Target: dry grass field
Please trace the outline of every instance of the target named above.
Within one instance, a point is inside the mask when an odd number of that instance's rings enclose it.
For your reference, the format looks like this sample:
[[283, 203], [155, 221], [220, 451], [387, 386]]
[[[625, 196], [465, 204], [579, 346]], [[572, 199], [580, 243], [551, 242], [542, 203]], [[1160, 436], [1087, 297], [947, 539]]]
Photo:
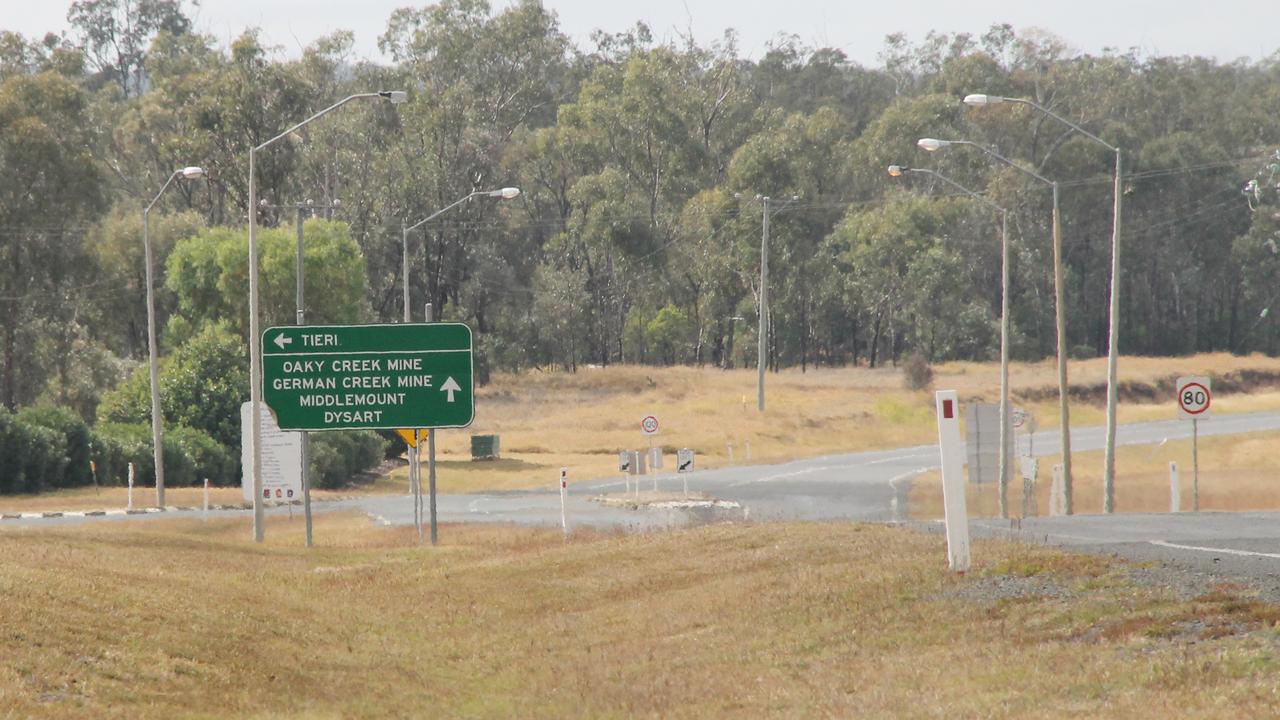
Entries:
[[[830, 453], [889, 448], [937, 442], [932, 391], [905, 391], [900, 370], [895, 368], [790, 370], [767, 376], [767, 411], [762, 415], [755, 410], [756, 376], [755, 371], [621, 366], [578, 371], [495, 376], [492, 383], [478, 392], [476, 421], [473, 428], [440, 432], [438, 475], [441, 492], [517, 488], [556, 483], [559, 467], [568, 467], [574, 480], [616, 475], [616, 451], [648, 447], [638, 427], [644, 414], [657, 414], [663, 425], [658, 441], [669, 453], [684, 446], [697, 450], [699, 468], [722, 467], [730, 462], [728, 445], [733, 445], [733, 463], [775, 462]], [[1280, 409], [1280, 359], [1213, 354], [1182, 358], [1123, 358], [1119, 366], [1123, 393], [1118, 413], [1120, 423], [1173, 418], [1173, 379], [1183, 374], [1212, 374], [1215, 378], [1215, 414]], [[1010, 385], [1015, 404], [1034, 413], [1042, 430], [1058, 427], [1056, 365], [1051, 361], [1012, 364]], [[1070, 363], [1073, 427], [1105, 423], [1105, 358]], [[934, 389], [957, 389], [962, 400], [998, 401], [999, 363], [951, 363], [935, 366]], [[504, 460], [495, 463], [469, 461], [469, 435], [499, 433]], [[399, 491], [408, 487], [403, 468], [388, 479], [388, 486]], [[1262, 457], [1261, 473], [1280, 465]], [[1129, 472], [1126, 455], [1120, 455], [1120, 472]], [[1041, 460], [1046, 473], [1054, 460]], [[1145, 473], [1150, 469], [1133, 467], [1132, 472]], [[1091, 464], [1086, 456], [1076, 464]]]
[[[618, 450], [647, 448], [638, 423], [648, 413], [656, 414], [662, 423], [657, 442], [669, 453], [686, 446], [697, 451], [699, 469], [719, 467], [732, 463], [768, 463], [818, 455], [937, 442], [932, 392], [907, 392], [897, 368], [794, 369], [767, 376], [767, 413], [755, 411], [756, 375], [753, 370], [722, 371], [710, 368], [615, 366], [606, 368], [496, 375], [492, 383], [478, 390], [476, 422], [471, 428], [439, 432], [438, 486], [443, 493], [555, 485], [560, 467], [567, 467], [574, 481], [616, 475]], [[1215, 414], [1280, 409], [1280, 359], [1213, 354], [1182, 358], [1123, 358], [1119, 365], [1123, 391], [1118, 417], [1123, 422], [1173, 418], [1172, 381], [1181, 374], [1212, 374], [1215, 378]], [[1042, 430], [1057, 427], [1056, 365], [1051, 361], [1012, 364], [1010, 385], [1015, 404], [1034, 413]], [[1145, 508], [1148, 480], [1155, 482], [1170, 458], [1189, 469], [1189, 449], [1183, 464], [1179, 447], [1169, 447], [1148, 459], [1145, 450], [1121, 451], [1119, 458], [1121, 508]], [[0, 497], [0, 513], [124, 507], [124, 490], [90, 488], [31, 497]], [[1077, 427], [1104, 423], [1105, 358], [1071, 363], [1072, 423]], [[936, 365], [933, 388], [958, 390], [962, 401], [998, 401], [998, 363], [966, 363]], [[1201, 464], [1206, 473], [1245, 470], [1271, 493], [1266, 481], [1280, 466], [1271, 453], [1249, 452], [1247, 468], [1207, 461]], [[470, 434], [500, 434], [502, 460], [471, 462]], [[1076, 461], [1082, 511], [1090, 502], [1089, 473], [1099, 473], [1101, 462], [1081, 453]], [[407, 468], [403, 467], [359, 492], [408, 492]], [[199, 489], [169, 488], [169, 505], [199, 505]], [[214, 489], [213, 503], [241, 503], [239, 489]], [[1237, 495], [1255, 498], [1252, 485], [1242, 485], [1232, 478]], [[153, 491], [135, 488], [136, 503], [152, 503]], [[923, 478], [920, 507], [929, 508], [928, 479]], [[1046, 479], [1054, 459], [1044, 458], [1041, 466]], [[1244, 462], [1230, 447], [1222, 456]]]
[[[1202, 511], [1280, 510], [1280, 462], [1275, 451], [1280, 445], [1279, 433], [1256, 433], [1237, 436], [1201, 438], [1199, 445], [1199, 502]], [[1117, 448], [1116, 506], [1117, 512], [1168, 512], [1170, 508], [1170, 461], [1178, 464], [1182, 511], [1193, 510], [1193, 482], [1191, 440], [1182, 440], [1155, 447], [1121, 447]], [[1103, 512], [1102, 451], [1073, 453], [1074, 511], [1085, 515]], [[913, 479], [910, 506], [911, 517], [922, 519], [942, 518], [941, 474], [932, 470]], [[971, 516], [998, 516], [997, 489], [994, 484], [980, 487], [967, 484], [968, 509]], [[1040, 460], [1035, 506], [1039, 515], [1048, 515], [1052, 462], [1058, 462], [1056, 456]], [[1016, 475], [1010, 484], [1009, 503], [1011, 517], [1022, 516], [1022, 478]]]
[[989, 541], [974, 544], [975, 569], [963, 577], [945, 571], [943, 538], [890, 527], [841, 524], [726, 524], [648, 535], [576, 534], [565, 544], [557, 531], [448, 526], [438, 549], [414, 546], [411, 529], [375, 529], [364, 517], [323, 515], [317, 519], [317, 549], [302, 549], [301, 523], [272, 518], [265, 545], [253, 545], [246, 520], [162, 521], [33, 530], [0, 526], [0, 717], [194, 717], [978, 717], [1203, 718], [1276, 716], [1280, 609], [1226, 584], [1176, 592], [1136, 581], [1119, 561]]

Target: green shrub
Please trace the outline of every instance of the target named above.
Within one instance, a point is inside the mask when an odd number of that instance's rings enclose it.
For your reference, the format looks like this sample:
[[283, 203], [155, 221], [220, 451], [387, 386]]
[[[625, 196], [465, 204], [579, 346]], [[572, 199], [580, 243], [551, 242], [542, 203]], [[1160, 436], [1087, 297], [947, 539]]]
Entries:
[[[233, 485], [238, 479], [238, 461], [230, 450], [205, 433], [195, 428], [177, 426], [166, 429], [164, 439], [165, 486], [192, 486], [201, 484], [205, 478], [218, 485]], [[99, 480], [104, 484], [127, 485], [129, 462], [135, 465], [135, 484], [150, 485], [154, 482], [154, 461], [150, 426], [146, 424], [114, 423], [100, 423], [93, 433]]]
[[59, 432], [27, 422], [0, 407], [0, 493], [34, 493], [57, 487], [62, 482], [67, 462], [64, 450], [64, 438]]
[[331, 489], [343, 487], [358, 473], [377, 467], [384, 459], [388, 441], [374, 431], [342, 431], [334, 432], [312, 433], [310, 448], [310, 475], [313, 487]]
[[49, 487], [73, 487], [91, 484], [93, 479], [90, 463], [90, 432], [87, 425], [76, 412], [69, 408], [50, 405], [39, 405], [25, 408], [18, 412], [17, 419], [26, 424], [45, 428], [54, 431], [62, 436], [61, 452], [65, 460], [65, 471], [62, 477], [45, 479]]
[[[228, 448], [206, 433], [194, 428], [179, 426], [165, 432], [166, 483], [177, 485], [201, 485], [206, 477], [214, 485], [224, 486], [239, 483], [239, 458]], [[171, 454], [180, 455], [189, 461], [191, 477], [172, 475], [168, 465]]]

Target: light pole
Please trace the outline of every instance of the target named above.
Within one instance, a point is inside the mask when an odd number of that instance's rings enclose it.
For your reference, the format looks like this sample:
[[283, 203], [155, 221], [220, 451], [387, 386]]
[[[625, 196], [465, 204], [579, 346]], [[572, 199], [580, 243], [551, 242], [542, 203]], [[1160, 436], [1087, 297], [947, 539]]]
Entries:
[[204, 176], [203, 168], [192, 166], [173, 172], [168, 178], [155, 197], [144, 210], [144, 222], [143, 241], [144, 245], [148, 340], [153, 446], [157, 507], [163, 507], [165, 503], [165, 493], [163, 455], [163, 424], [158, 379], [158, 360], [157, 335], [154, 302], [153, 259], [152, 250], [149, 238], [149, 213], [173, 181], [179, 176], [193, 180]]
[[999, 212], [1002, 220], [1001, 233], [1002, 276], [1000, 401], [999, 480], [999, 500], [1001, 516], [1008, 518], [1007, 494], [1009, 474], [1008, 461], [1009, 457], [1010, 423], [1008, 378], [1009, 352], [1009, 248], [1007, 228], [1008, 211], [979, 194], [930, 169], [892, 165], [887, 169], [890, 176], [899, 177], [908, 172], [924, 173], [930, 175]]
[[[800, 195], [793, 195], [789, 200], [776, 210], [770, 211], [771, 197], [757, 195], [756, 199], [761, 201], [762, 205], [761, 275], [758, 341], [758, 395], [757, 399], [758, 411], [763, 412], [765, 408], [765, 375], [767, 364], [767, 343], [769, 323], [768, 294], [768, 270], [769, 248], [770, 218], [800, 199]], [[740, 193], [734, 195], [740, 198]]]
[[250, 149], [249, 156], [248, 197], [249, 229], [250, 354], [251, 442], [254, 500], [254, 541], [261, 542], [264, 538], [264, 504], [262, 500], [261, 453], [261, 360], [260, 355], [258, 269], [256, 226], [257, 205], [255, 176], [256, 154], [315, 120], [356, 99], [373, 98], [384, 98], [395, 104], [401, 104], [407, 101], [407, 93], [403, 91], [382, 91], [378, 92], [354, 94], [324, 109], [257, 146]]
[[1108, 374], [1106, 437], [1104, 464], [1104, 513], [1114, 513], [1115, 448], [1116, 436], [1117, 366], [1119, 347], [1119, 313], [1122, 201], [1122, 154], [1120, 148], [1112, 145], [1074, 123], [1031, 100], [973, 93], [964, 98], [965, 103], [972, 106], [983, 106], [1008, 102], [1025, 104], [1055, 119], [1112, 151], [1115, 157], [1111, 283], [1110, 288]]
[[[502, 199], [515, 199], [522, 191], [514, 186], [492, 191], [474, 191], [423, 219], [409, 226], [402, 226], [402, 262], [403, 322], [411, 322], [411, 308], [409, 296], [409, 267], [408, 236], [410, 231], [414, 230], [448, 211], [465, 203], [471, 199], [479, 196]], [[435, 433], [433, 429], [428, 436], [428, 468], [430, 531], [431, 542], [434, 547], [438, 540], [436, 502], [435, 463]], [[411, 489], [414, 495], [415, 524], [417, 528], [420, 543], [422, 539], [420, 499], [421, 492], [420, 473], [416, 442], [408, 448]], [[413, 433], [417, 442], [417, 429], [413, 428]], [[428, 322], [432, 322], [433, 317], [426, 317]]]
[[[337, 198], [329, 204], [316, 206], [313, 201], [299, 202], [294, 205], [296, 212], [295, 230], [296, 234], [295, 268], [296, 290], [295, 294], [296, 314], [296, 325], [300, 326], [304, 324], [305, 314], [304, 291], [305, 270], [304, 263], [304, 225], [305, 213], [320, 208], [331, 210], [338, 208], [341, 204]], [[305, 541], [307, 547], [313, 547], [313, 523], [311, 501], [311, 479], [309, 475], [309, 432], [300, 431], [300, 475], [302, 487], [305, 527]], [[258, 207], [263, 208], [273, 208], [288, 207], [268, 205], [264, 201]]]
[[1058, 182], [1050, 180], [1012, 161], [985, 145], [965, 140], [942, 140], [931, 138], [921, 138], [916, 145], [930, 153], [951, 145], [966, 145], [975, 147], [991, 157], [1052, 187], [1052, 223], [1051, 227], [1055, 300], [1055, 313], [1060, 420], [1060, 438], [1062, 453], [1064, 513], [1068, 515], [1073, 514], [1073, 504], [1069, 412], [1069, 397], [1064, 291], [1064, 275], [1061, 244]]

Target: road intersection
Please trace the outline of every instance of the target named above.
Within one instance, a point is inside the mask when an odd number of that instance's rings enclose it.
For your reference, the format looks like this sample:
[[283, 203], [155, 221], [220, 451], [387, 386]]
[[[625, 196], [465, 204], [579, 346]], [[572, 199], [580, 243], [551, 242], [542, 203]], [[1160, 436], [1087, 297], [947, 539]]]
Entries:
[[[694, 524], [711, 519], [906, 522], [910, 479], [940, 466], [937, 445], [922, 445], [897, 449], [822, 456], [772, 465], [735, 466], [694, 472], [684, 476], [691, 491], [725, 501], [718, 509], [667, 507], [639, 511], [597, 501], [601, 495], [622, 495], [627, 480], [620, 476], [570, 484], [567, 509], [572, 524], [643, 531]], [[981, 518], [971, 521], [976, 534], [1012, 537], [1085, 550], [1113, 552], [1138, 559], [1176, 560], [1213, 569], [1228, 569], [1251, 574], [1280, 572], [1280, 512], [1082, 515], [1032, 518], [1015, 521]], [[551, 483], [544, 489], [440, 495], [438, 505], [440, 522], [491, 522], [552, 526], [560, 523], [559, 491]], [[316, 511], [358, 510], [384, 525], [410, 525], [413, 520], [412, 506], [399, 494], [350, 498], [316, 505]], [[1119, 445], [1154, 445], [1190, 437], [1190, 423], [1173, 420], [1121, 425], [1118, 430]], [[1201, 436], [1229, 435], [1280, 430], [1280, 411], [1219, 416], [1199, 427]], [[0, 527], [201, 516], [199, 510], [171, 509], [165, 513], [88, 515], [68, 513], [60, 517], [26, 517], [6, 519]], [[1102, 449], [1105, 438], [1102, 426], [1073, 429], [1072, 446], [1077, 452]], [[1055, 455], [1059, 449], [1056, 430], [1035, 433], [1030, 444], [1037, 456]], [[658, 476], [659, 489], [673, 492], [683, 485], [676, 475]], [[654, 476], [642, 476], [641, 483], [649, 490]], [[275, 508], [275, 514], [288, 513], [288, 508]]]

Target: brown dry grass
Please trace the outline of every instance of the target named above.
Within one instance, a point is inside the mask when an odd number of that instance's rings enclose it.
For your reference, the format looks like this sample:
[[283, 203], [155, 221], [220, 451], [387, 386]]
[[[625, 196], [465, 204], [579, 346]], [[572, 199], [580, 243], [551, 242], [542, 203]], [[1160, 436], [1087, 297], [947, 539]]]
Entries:
[[[7, 513], [117, 509], [125, 508], [128, 504], [128, 492], [126, 488], [112, 486], [99, 488], [78, 488], [33, 495], [13, 495], [0, 498], [0, 511]], [[200, 508], [203, 501], [203, 489], [188, 487], [166, 487], [165, 505]], [[210, 489], [209, 500], [211, 505], [238, 505], [245, 502], [240, 488], [215, 487]], [[133, 498], [135, 507], [154, 506], [156, 498], [154, 487], [134, 487]]]
[[[775, 462], [830, 453], [889, 448], [936, 442], [933, 393], [906, 391], [898, 368], [856, 368], [785, 371], [767, 376], [768, 409], [763, 416], [755, 410], [756, 375], [753, 370], [723, 371], [709, 368], [614, 366], [576, 372], [535, 372], [495, 375], [491, 384], [478, 390], [476, 423], [469, 429], [439, 432], [438, 487], [445, 493], [555, 485], [560, 467], [568, 467], [572, 481], [609, 477], [617, 473], [617, 450], [644, 448], [649, 444], [638, 429], [642, 416], [655, 412], [663, 423], [657, 442], [670, 453], [683, 446], [697, 450], [700, 470], [729, 465], [728, 444], [732, 444], [735, 464]], [[1213, 354], [1182, 358], [1121, 358], [1120, 379], [1130, 391], [1118, 408], [1121, 423], [1173, 417], [1172, 390], [1159, 403], [1132, 399], [1179, 375], [1210, 373], [1223, 377], [1252, 373], [1280, 384], [1280, 359]], [[1042, 429], [1057, 427], [1056, 365], [1051, 361], [1012, 364], [1010, 385], [1016, 404], [1034, 412]], [[999, 364], [965, 362], [936, 365], [934, 388], [957, 390], [963, 400], [998, 400]], [[1073, 391], [1072, 422], [1077, 427], [1104, 423], [1101, 388], [1105, 388], [1105, 357], [1069, 365]], [[80, 489], [42, 496], [0, 498], [0, 512], [124, 507], [123, 490]], [[1272, 387], [1237, 394], [1219, 393], [1213, 402], [1215, 414], [1280, 409], [1280, 389]], [[470, 461], [470, 434], [500, 434], [503, 459], [496, 461]], [[402, 467], [360, 492], [408, 492], [407, 468]], [[198, 490], [171, 488], [169, 504], [198, 505]], [[221, 503], [242, 502], [238, 490], [216, 490]], [[138, 487], [134, 502], [147, 503], [154, 495]]]
[[723, 716], [1216, 718], [1276, 715], [1276, 606], [1259, 602], [1242, 589], [1225, 585], [1189, 602], [1129, 582], [1117, 561], [989, 541], [975, 543], [975, 570], [961, 578], [945, 571], [942, 538], [888, 527], [844, 524], [721, 525], [652, 535], [577, 534], [566, 545], [556, 531], [447, 526], [440, 549], [416, 547], [410, 529], [378, 530], [357, 516], [322, 516], [317, 523], [317, 549], [302, 549], [300, 523], [271, 519], [265, 546], [251, 543], [246, 521], [160, 522], [36, 530], [0, 528], [0, 587], [6, 595], [0, 621], [0, 709], [12, 717], [719, 717]]
[[[1254, 433], [1238, 436], [1200, 438], [1199, 445], [1199, 487], [1200, 509], [1224, 511], [1273, 510], [1280, 508], [1280, 460], [1275, 453], [1280, 433]], [[1122, 512], [1167, 512], [1170, 508], [1170, 461], [1178, 464], [1182, 511], [1193, 509], [1193, 472], [1191, 440], [1171, 441], [1163, 446], [1117, 447], [1116, 510]], [[1073, 453], [1074, 496], [1075, 512], [1085, 514], [1103, 512], [1102, 451]], [[909, 507], [913, 518], [938, 518], [942, 516], [941, 474], [935, 471], [922, 474], [913, 480]], [[971, 516], [992, 516], [998, 514], [997, 488], [992, 484], [980, 488], [967, 484], [966, 492]], [[1052, 465], [1060, 461], [1060, 456], [1041, 457], [1036, 494], [1039, 515], [1048, 515]], [[1010, 515], [1022, 516], [1022, 479], [1016, 473], [1010, 487]]]
[[[443, 492], [515, 488], [556, 483], [559, 467], [568, 467], [573, 480], [615, 475], [617, 450], [648, 447], [638, 425], [645, 414], [656, 413], [663, 423], [658, 441], [669, 453], [683, 446], [697, 450], [699, 468], [723, 467], [729, 463], [728, 443], [733, 445], [734, 463], [746, 462], [746, 444], [750, 442], [751, 462], [775, 462], [830, 453], [889, 448], [936, 442], [933, 392], [907, 392], [899, 368], [857, 368], [785, 371], [767, 376], [767, 412], [762, 415], [755, 410], [756, 374], [751, 370], [722, 371], [708, 368], [615, 366], [570, 374], [550, 371], [498, 376], [477, 394], [477, 423], [467, 430], [441, 431], [439, 484]], [[1182, 358], [1121, 358], [1119, 378], [1129, 390], [1118, 409], [1120, 423], [1173, 417], [1172, 390], [1158, 402], [1134, 400], [1181, 374], [1213, 374], [1223, 378], [1249, 372], [1280, 385], [1280, 358], [1210, 354]], [[1042, 429], [1057, 427], [1056, 364], [1050, 361], [1011, 364], [1010, 386], [1016, 404], [1034, 412]], [[1104, 424], [1105, 358], [1070, 363], [1073, 426]], [[998, 400], [999, 364], [960, 362], [935, 366], [934, 389], [956, 389], [963, 400]], [[1280, 409], [1280, 391], [1273, 389], [1215, 396], [1215, 413]], [[506, 463], [470, 462], [469, 435], [499, 433]], [[396, 490], [407, 487], [403, 468], [392, 475], [391, 484]]]

